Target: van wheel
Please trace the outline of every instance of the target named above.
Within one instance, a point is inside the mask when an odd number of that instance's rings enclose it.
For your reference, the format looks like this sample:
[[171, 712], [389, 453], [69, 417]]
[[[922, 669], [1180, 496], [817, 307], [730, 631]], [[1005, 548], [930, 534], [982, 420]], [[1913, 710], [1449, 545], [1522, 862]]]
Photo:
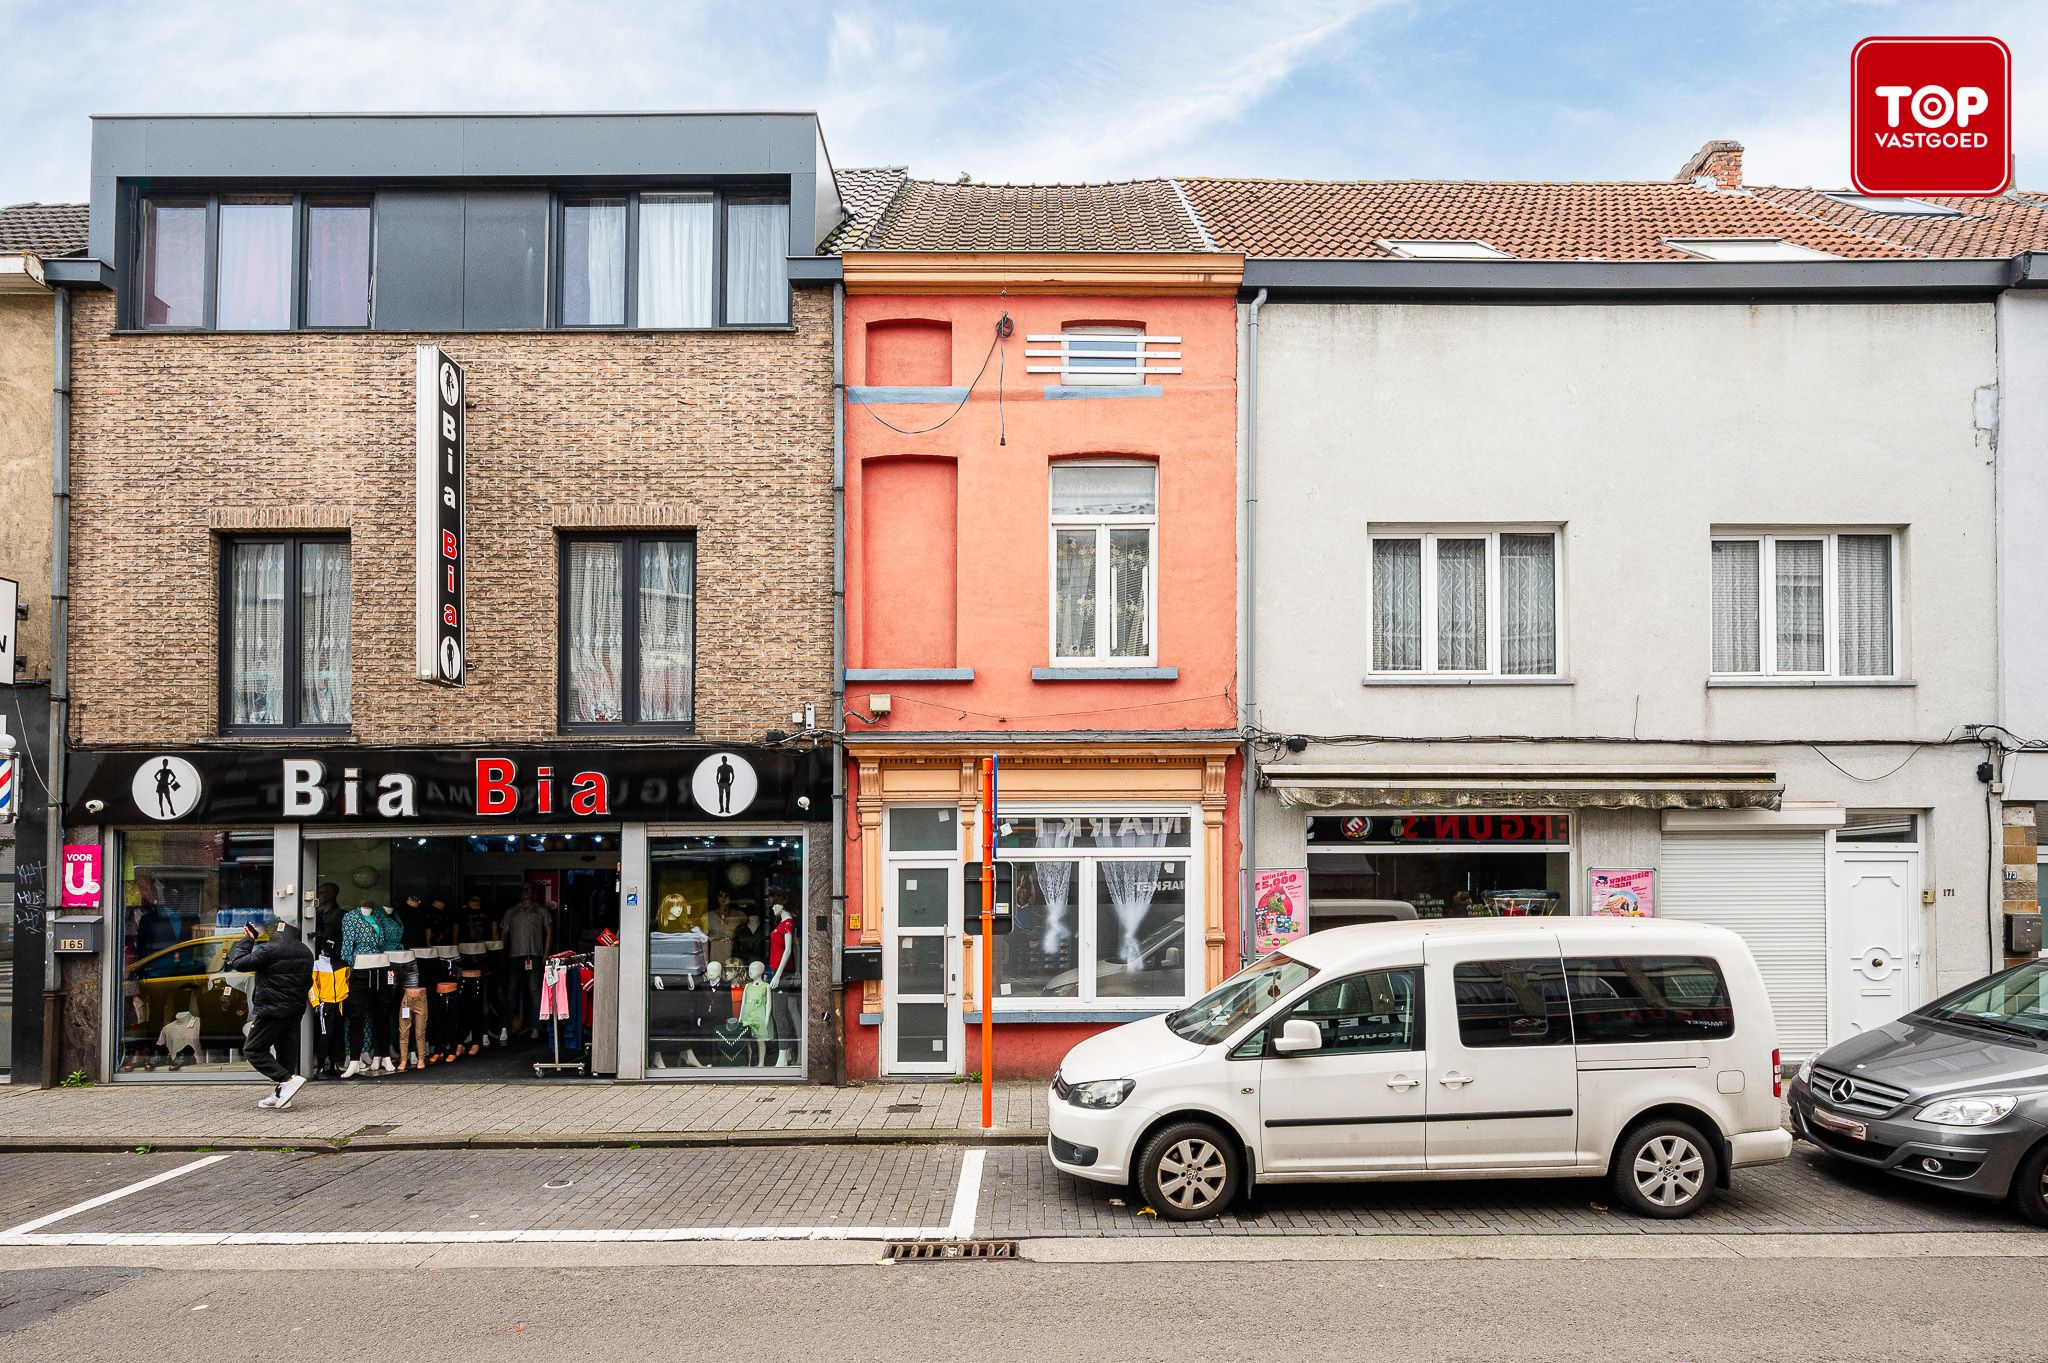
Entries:
[[1216, 1128], [1200, 1121], [1177, 1122], [1158, 1131], [1144, 1144], [1138, 1159], [1139, 1189], [1147, 1204], [1163, 1219], [1189, 1221], [1215, 1216], [1232, 1203], [1242, 1179], [1241, 1160], [1233, 1143]]
[[1713, 1143], [1688, 1122], [1669, 1119], [1647, 1123], [1628, 1132], [1616, 1148], [1610, 1178], [1615, 1198], [1637, 1215], [1660, 1219], [1675, 1219], [1693, 1214], [1711, 1198], [1718, 1174], [1718, 1155]]
[[2022, 1160], [2015, 1174], [2011, 1190], [2011, 1199], [2016, 1209], [2029, 1221], [2038, 1226], [2048, 1226], [2048, 1144], [2042, 1144]]

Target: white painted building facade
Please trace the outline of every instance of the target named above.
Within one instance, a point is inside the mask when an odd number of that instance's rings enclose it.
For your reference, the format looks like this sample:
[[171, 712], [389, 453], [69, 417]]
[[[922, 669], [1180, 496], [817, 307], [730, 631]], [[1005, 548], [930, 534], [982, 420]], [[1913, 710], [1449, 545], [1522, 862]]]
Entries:
[[[1920, 264], [1914, 288], [1702, 291], [1621, 297], [1610, 285], [1688, 266], [1601, 266], [1603, 288], [1426, 297], [1330, 288], [1333, 275], [1244, 307], [1246, 506], [1240, 550], [1246, 593], [1243, 702], [1260, 735], [1247, 870], [1305, 870], [1312, 929], [1408, 902], [1424, 915], [1541, 906], [1591, 912], [1593, 872], [1614, 871], [1661, 916], [1723, 922], [1748, 936], [1772, 988], [1788, 1058], [1881, 1022], [1993, 968], [2001, 914], [1999, 814], [1978, 769], [1986, 751], [1965, 734], [2000, 717], [1996, 424], [2000, 318], [1996, 289], [1935, 291]], [[1474, 280], [1550, 266], [1462, 266]]]

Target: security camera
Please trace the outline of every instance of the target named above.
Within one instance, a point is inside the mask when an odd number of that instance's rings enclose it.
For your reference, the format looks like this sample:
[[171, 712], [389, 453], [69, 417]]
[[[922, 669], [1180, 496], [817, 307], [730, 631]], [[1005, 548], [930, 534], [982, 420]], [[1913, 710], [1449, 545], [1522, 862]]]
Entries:
[[89, 813], [96, 814], [102, 812], [105, 806], [103, 801], [96, 799], [85, 801], [84, 809]]
[[811, 801], [809, 796], [800, 794], [796, 800], [797, 807], [802, 810], [808, 810], [811, 806]]

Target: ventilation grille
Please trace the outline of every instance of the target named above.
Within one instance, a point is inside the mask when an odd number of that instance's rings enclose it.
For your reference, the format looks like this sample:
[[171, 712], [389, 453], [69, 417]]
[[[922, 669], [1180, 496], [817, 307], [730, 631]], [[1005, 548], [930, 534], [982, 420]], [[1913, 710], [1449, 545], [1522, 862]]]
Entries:
[[894, 1261], [928, 1261], [1018, 1259], [1018, 1242], [1014, 1240], [954, 1240], [950, 1241], [906, 1241], [890, 1242], [886, 1247], [884, 1259]]

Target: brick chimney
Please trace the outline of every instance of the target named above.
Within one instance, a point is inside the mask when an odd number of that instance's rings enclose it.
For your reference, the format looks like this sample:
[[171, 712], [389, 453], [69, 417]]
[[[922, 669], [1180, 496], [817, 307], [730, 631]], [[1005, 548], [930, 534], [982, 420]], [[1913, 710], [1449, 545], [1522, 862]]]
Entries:
[[1710, 175], [1720, 189], [1738, 189], [1742, 187], [1742, 170], [1743, 144], [1732, 140], [1711, 140], [1704, 143], [1683, 166], [1674, 179], [1681, 182], [1687, 182]]

